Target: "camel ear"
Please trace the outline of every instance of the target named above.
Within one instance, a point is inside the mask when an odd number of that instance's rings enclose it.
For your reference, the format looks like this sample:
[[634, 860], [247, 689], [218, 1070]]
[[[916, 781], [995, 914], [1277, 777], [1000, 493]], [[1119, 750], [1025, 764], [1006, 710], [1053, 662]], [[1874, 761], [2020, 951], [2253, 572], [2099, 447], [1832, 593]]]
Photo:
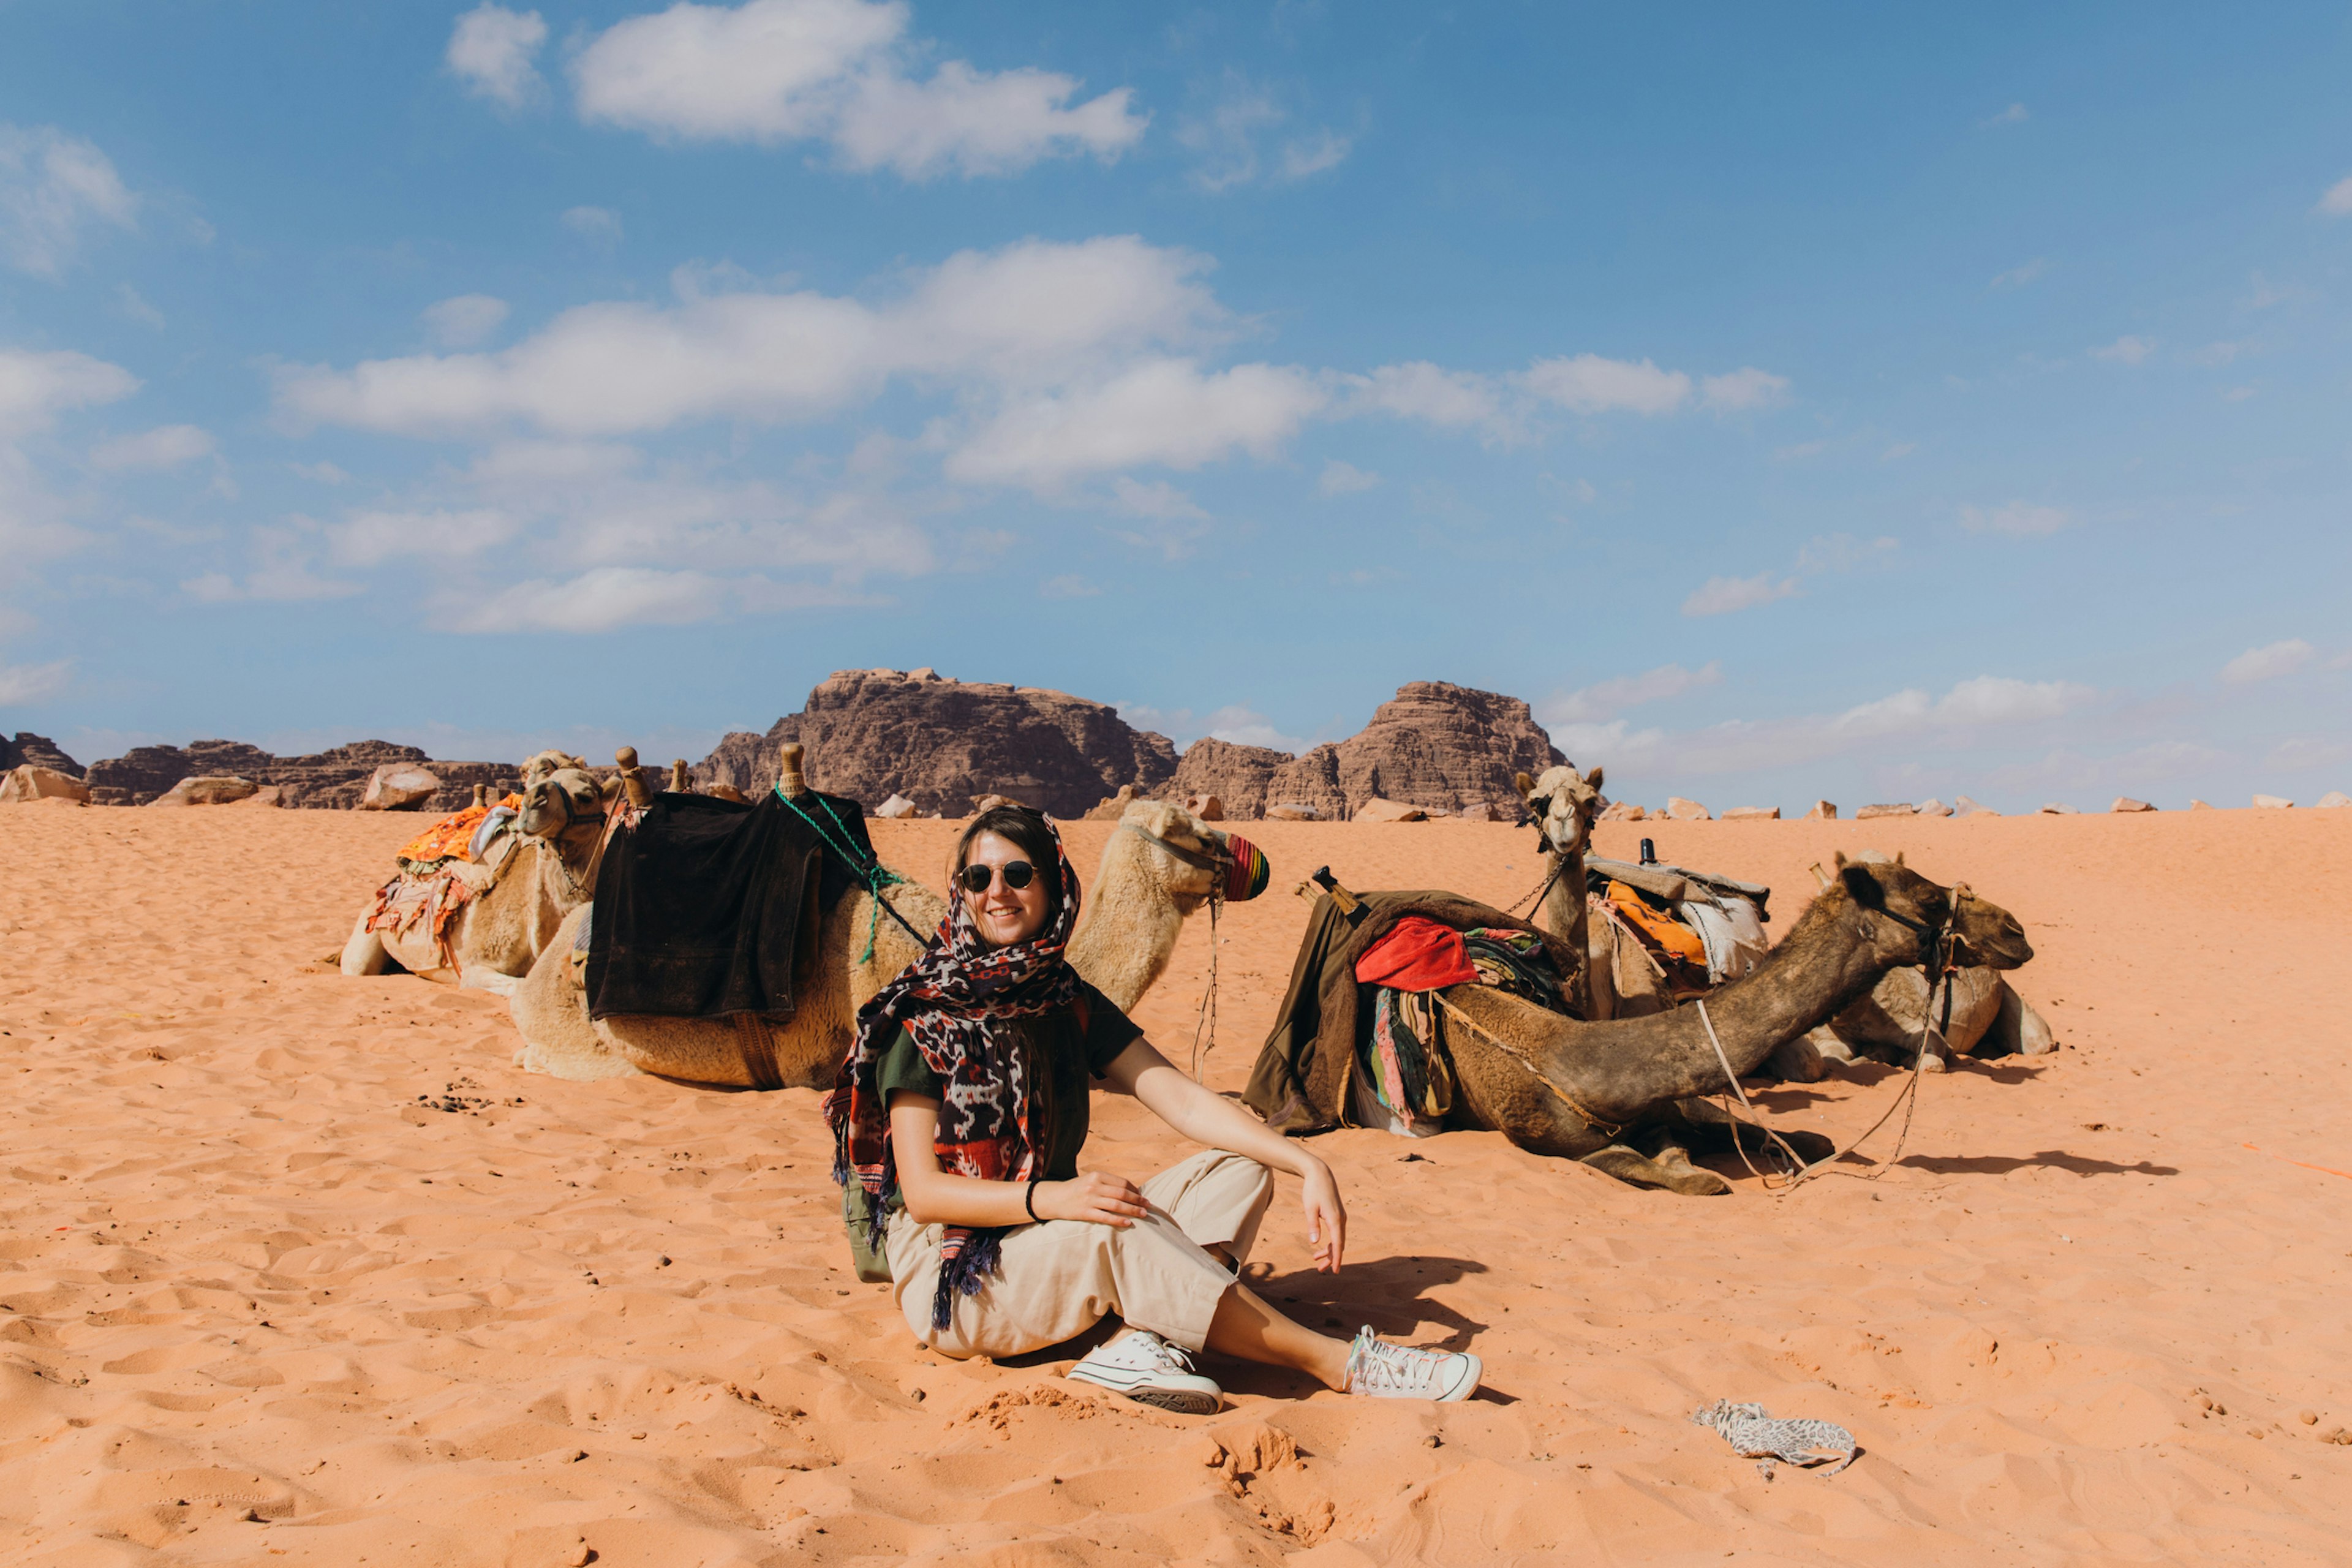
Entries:
[[1898, 850], [1894, 858], [1893, 864], [1899, 867], [1905, 865], [1905, 852]]
[[1603, 768], [1597, 764], [1587, 775], [1586, 782], [1596, 791], [1600, 789], [1603, 781]]
[[1534, 788], [1534, 779], [1523, 770], [1514, 773], [1514, 786], [1523, 798], [1531, 795]]
[[1864, 867], [1859, 863], [1842, 867], [1840, 876], [1843, 883], [1849, 893], [1862, 908], [1875, 910], [1884, 906], [1884, 890]]
[[1833, 853], [1832, 866], [1842, 872], [1849, 864], [1848, 858], [1842, 849]]

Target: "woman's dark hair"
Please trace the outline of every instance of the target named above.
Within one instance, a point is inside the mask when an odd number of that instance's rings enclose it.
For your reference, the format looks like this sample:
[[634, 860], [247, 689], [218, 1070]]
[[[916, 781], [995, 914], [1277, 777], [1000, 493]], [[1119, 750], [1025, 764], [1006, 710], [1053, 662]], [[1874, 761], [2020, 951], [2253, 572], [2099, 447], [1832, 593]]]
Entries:
[[981, 813], [965, 827], [957, 841], [950, 868], [951, 876], [965, 868], [971, 844], [982, 833], [994, 834], [1017, 847], [1034, 868], [1048, 891], [1045, 921], [1049, 927], [1059, 914], [1062, 896], [1055, 837], [1041, 813], [1025, 806], [1003, 803]]

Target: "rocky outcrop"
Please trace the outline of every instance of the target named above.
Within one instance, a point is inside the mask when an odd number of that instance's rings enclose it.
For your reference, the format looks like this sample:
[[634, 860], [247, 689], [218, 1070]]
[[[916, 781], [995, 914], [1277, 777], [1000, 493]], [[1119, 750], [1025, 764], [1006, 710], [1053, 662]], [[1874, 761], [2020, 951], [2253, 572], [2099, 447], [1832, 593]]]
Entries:
[[0, 772], [0, 804], [20, 804], [58, 798], [80, 805], [89, 805], [89, 791], [80, 779], [47, 765], [26, 763]]
[[411, 811], [423, 809], [444, 786], [436, 774], [415, 762], [384, 764], [374, 770], [363, 786], [358, 809], [380, 811]]
[[[86, 775], [96, 805], [145, 805], [161, 797], [184, 778], [232, 776], [277, 788], [279, 804], [315, 809], [350, 809], [358, 806], [371, 777], [385, 765], [421, 764], [429, 760], [420, 748], [375, 740], [354, 742], [315, 754], [280, 758], [245, 742], [204, 739], [184, 748], [165, 745], [138, 747], [121, 756], [92, 763]], [[449, 813], [470, 805], [475, 784], [486, 785], [494, 798], [522, 787], [518, 763], [438, 761], [431, 767], [441, 786], [419, 809]]]
[[1214, 794], [1234, 819], [1261, 818], [1274, 805], [1303, 805], [1327, 820], [1351, 820], [1370, 800], [1388, 800], [1446, 816], [1480, 807], [1490, 819], [1522, 821], [1525, 805], [1512, 778], [1520, 770], [1535, 774], [1566, 761], [1522, 700], [1443, 682], [1413, 682], [1401, 688], [1359, 734], [1346, 741], [1320, 745], [1299, 756], [1204, 737], [1188, 748], [1164, 796]]
[[50, 739], [26, 731], [19, 731], [12, 739], [0, 733], [0, 773], [26, 764], [46, 768], [76, 779], [84, 777], [84, 767], [61, 751]]
[[259, 786], [246, 778], [224, 775], [184, 777], [163, 794], [147, 804], [151, 807], [175, 807], [232, 805], [257, 795]]
[[913, 801], [921, 811], [963, 816], [976, 795], [1000, 794], [1074, 819], [1128, 783], [1156, 794], [1177, 771], [1175, 749], [1164, 736], [1133, 728], [1108, 705], [1046, 689], [951, 680], [926, 668], [909, 673], [883, 669], [838, 672], [815, 688], [803, 711], [781, 719], [763, 735], [732, 732], [692, 773], [697, 788], [725, 782], [751, 793], [772, 787], [777, 773], [776, 748], [787, 739], [806, 747], [804, 772], [813, 787], [876, 806], [894, 793]]

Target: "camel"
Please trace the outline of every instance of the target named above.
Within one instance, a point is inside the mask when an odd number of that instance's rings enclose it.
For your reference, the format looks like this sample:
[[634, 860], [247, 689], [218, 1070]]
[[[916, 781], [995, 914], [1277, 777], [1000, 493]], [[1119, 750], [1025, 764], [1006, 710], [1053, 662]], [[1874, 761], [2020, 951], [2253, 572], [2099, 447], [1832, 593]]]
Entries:
[[529, 763], [513, 847], [494, 871], [467, 864], [457, 873], [476, 885], [476, 896], [457, 911], [448, 925], [448, 947], [458, 962], [453, 973], [425, 917], [404, 931], [369, 931], [367, 914], [361, 916], [338, 959], [342, 973], [356, 976], [385, 973], [396, 964], [419, 976], [509, 994], [570, 913], [588, 900], [605, 823], [606, 790], [572, 757], [543, 752]]
[[[1449, 1015], [1446, 1041], [1457, 1084], [1456, 1114], [1479, 1130], [1497, 1131], [1532, 1152], [1578, 1160], [1627, 1182], [1693, 1194], [1728, 1192], [1720, 1175], [1692, 1166], [1673, 1136], [1677, 1125], [1731, 1131], [1723, 1113], [1699, 1097], [1729, 1089], [1696, 1005], [1637, 1018], [1580, 1023], [1491, 986], [1462, 985], [1440, 994], [1475, 1028]], [[1881, 864], [1849, 862], [1842, 853], [1832, 882], [1755, 973], [1726, 984], [1706, 999], [1706, 1012], [1735, 1074], [1748, 1076], [1777, 1050], [1867, 994], [1888, 972], [1927, 962], [1935, 931], [1949, 931], [1956, 952], [1994, 969], [2015, 968], [2032, 956], [2021, 927], [2011, 915], [1966, 889], [1945, 889], [1895, 860]], [[1834, 1146], [1817, 1133], [1784, 1134], [1807, 1161], [1828, 1157]], [[1664, 1129], [1668, 1141], [1658, 1158], [1643, 1154], [1633, 1143]]]
[[1586, 1018], [1612, 1016], [1611, 1012], [1595, 1012], [1593, 988], [1605, 984], [1595, 973], [1601, 961], [1599, 934], [1590, 932], [1585, 864], [1592, 825], [1601, 806], [1602, 767], [1597, 766], [1581, 775], [1570, 765], [1554, 765], [1534, 779], [1523, 772], [1515, 774], [1514, 784], [1536, 817], [1548, 870], [1543, 895], [1530, 922], [1562, 939], [1579, 966], [1575, 973], [1563, 975], [1563, 993], [1572, 1009]]
[[[824, 918], [809, 968], [797, 973], [796, 1012], [787, 1023], [627, 1016], [589, 1020], [583, 965], [572, 957], [583, 910], [573, 912], [512, 995], [513, 1016], [526, 1043], [514, 1060], [524, 1069], [582, 1081], [646, 1073], [699, 1085], [741, 1088], [829, 1088], [850, 1043], [857, 1009], [920, 952], [920, 945], [861, 888], [853, 888]], [[1130, 1010], [1167, 967], [1185, 918], [1206, 903], [1222, 872], [1225, 837], [1173, 803], [1138, 800], [1124, 812], [1089, 885], [1068, 955], [1075, 969], [1122, 1010]], [[935, 931], [948, 910], [942, 899], [928, 887], [907, 880], [886, 889], [885, 901], [918, 931]], [[787, 784], [798, 779], [796, 758], [786, 764]]]

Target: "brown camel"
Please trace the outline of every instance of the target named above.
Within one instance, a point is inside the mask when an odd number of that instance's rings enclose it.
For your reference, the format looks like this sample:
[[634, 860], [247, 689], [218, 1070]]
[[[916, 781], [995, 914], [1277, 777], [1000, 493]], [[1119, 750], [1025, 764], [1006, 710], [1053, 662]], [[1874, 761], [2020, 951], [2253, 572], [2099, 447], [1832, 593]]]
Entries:
[[[1464, 984], [1442, 993], [1477, 1029], [1449, 1016], [1446, 1041], [1457, 1080], [1456, 1114], [1534, 1152], [1580, 1160], [1622, 1180], [1690, 1194], [1728, 1192], [1720, 1175], [1690, 1165], [1675, 1133], [1691, 1126], [1730, 1131], [1722, 1112], [1698, 1097], [1729, 1090], [1696, 1005], [1639, 1018], [1589, 1023], [1570, 1019], [1495, 988]], [[1937, 932], [1948, 931], [1957, 955], [2000, 970], [2027, 963], [2032, 952], [2017, 920], [1964, 887], [1947, 890], [1902, 865], [1850, 863], [1840, 854], [1836, 877], [1755, 973], [1727, 984], [1705, 1000], [1707, 1013], [1734, 1072], [1746, 1077], [1785, 1042], [1795, 1039], [1868, 993], [1891, 970], [1927, 962]], [[1808, 1161], [1832, 1154], [1834, 1146], [1817, 1134], [1790, 1132], [1787, 1138]], [[1646, 1156], [1634, 1144], [1664, 1135], [1663, 1158]]]
[[365, 913], [360, 917], [339, 959], [346, 976], [387, 973], [395, 963], [420, 976], [509, 994], [569, 914], [588, 900], [605, 821], [606, 791], [572, 759], [548, 752], [531, 760], [510, 849], [494, 869], [465, 862], [455, 872], [475, 888], [475, 896], [455, 914], [447, 930], [447, 953], [422, 918], [405, 931], [369, 931]]
[[1563, 977], [1563, 994], [1573, 1009], [1587, 1019], [1613, 1016], [1592, 1008], [1598, 955], [1591, 954], [1585, 865], [1592, 824], [1601, 807], [1602, 768], [1596, 766], [1581, 776], [1572, 766], [1554, 765], [1534, 779], [1523, 772], [1514, 775], [1516, 787], [1537, 819], [1548, 872], [1543, 897], [1530, 919], [1534, 924], [1564, 940], [1578, 968]]
[[[854, 887], [824, 918], [795, 1013], [787, 1023], [623, 1016], [590, 1020], [582, 972], [572, 951], [583, 910], [573, 914], [513, 994], [513, 1017], [526, 1043], [515, 1061], [525, 1069], [582, 1080], [647, 1073], [697, 1084], [755, 1088], [829, 1088], [849, 1043], [857, 1008], [920, 952], [905, 929], [876, 910], [867, 890]], [[1226, 837], [1172, 803], [1139, 799], [1129, 805], [1105, 847], [1097, 874], [1086, 886], [1081, 918], [1067, 952], [1072, 966], [1122, 1010], [1130, 1010], [1166, 968], [1186, 918], [1205, 904], [1223, 870], [1212, 863], [1225, 853]], [[929, 888], [908, 880], [887, 889], [887, 901], [919, 931], [935, 931], [946, 911], [944, 900]]]

